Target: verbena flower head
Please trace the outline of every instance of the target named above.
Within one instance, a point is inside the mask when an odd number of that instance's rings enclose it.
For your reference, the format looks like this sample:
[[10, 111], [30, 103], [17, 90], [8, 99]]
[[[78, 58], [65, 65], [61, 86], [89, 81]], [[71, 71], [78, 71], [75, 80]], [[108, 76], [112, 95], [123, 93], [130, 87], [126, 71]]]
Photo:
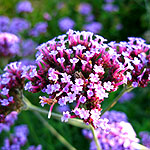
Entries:
[[[0, 134], [3, 130], [8, 131], [9, 131], [11, 126], [14, 124], [15, 120], [17, 120], [18, 113], [15, 111], [12, 112], [8, 115], [7, 115], [5, 119], [0, 121], [0, 122], [4, 122], [2, 123], [0, 123]], [[1, 118], [0, 117], [0, 119], [1, 119]]]
[[86, 29], [84, 30], [89, 31], [95, 33], [99, 33], [100, 32], [102, 28], [102, 24], [98, 22], [93, 22], [88, 24], [87, 24], [83, 26], [83, 29]]
[[39, 22], [39, 24], [38, 22], [30, 32], [29, 34], [34, 37], [37, 37], [41, 34], [43, 34], [47, 32], [48, 25], [47, 22]]
[[10, 21], [8, 17], [4, 16], [0, 16], [0, 32], [6, 32], [8, 29]]
[[61, 31], [68, 31], [69, 29], [73, 29], [75, 25], [75, 23], [72, 19], [68, 17], [63, 17], [65, 18], [61, 18], [58, 23], [59, 27]]
[[124, 94], [119, 100], [120, 103], [123, 103], [129, 101], [133, 99], [135, 95], [133, 92], [128, 92]]
[[92, 10], [92, 6], [88, 3], [80, 3], [78, 10], [80, 14], [85, 15], [86, 15], [90, 14]]
[[43, 15], [43, 18], [48, 21], [50, 21], [52, 18], [52, 16], [47, 12], [46, 11]]
[[[136, 138], [136, 134], [130, 123], [127, 121], [127, 117], [126, 116], [123, 112], [111, 111], [107, 111], [102, 117], [102, 118], [106, 118], [109, 120], [108, 124], [110, 127], [110, 128], [109, 132], [106, 132], [100, 128], [96, 129], [96, 134], [98, 138], [98, 140], [102, 149], [105, 150], [113, 149], [114, 150], [121, 150], [126, 149], [133, 150], [135, 149], [132, 144], [140, 142], [138, 138]], [[85, 130], [84, 128], [83, 133], [83, 135], [87, 138], [91, 140], [90, 146], [90, 150], [96, 150], [97, 148], [93, 138], [92, 132], [89, 130]]]
[[143, 131], [138, 134], [140, 135], [142, 144], [148, 148], [150, 148], [150, 132], [146, 131]]
[[0, 35], [0, 57], [7, 56], [13, 56], [19, 54], [19, 39], [16, 35], [9, 33], [5, 32], [1, 32]]
[[117, 90], [118, 86], [123, 84], [126, 82], [126, 78], [123, 74], [125, 70], [116, 59], [113, 58], [113, 54], [109, 53], [110, 47], [103, 42], [107, 40], [90, 32], [81, 31], [83, 32], [70, 30], [65, 34], [57, 37], [41, 45], [37, 48], [38, 52], [36, 56], [36, 62], [39, 67], [33, 66], [26, 67], [25, 71], [22, 74], [22, 76], [30, 80], [25, 86], [25, 89], [33, 93], [41, 91], [47, 93], [47, 97], [40, 97], [42, 106], [46, 104], [51, 105], [50, 109], [49, 118], [53, 107], [56, 102], [61, 106], [63, 106], [74, 103], [75, 107], [71, 111], [63, 112], [63, 121], [66, 121], [70, 118], [76, 117], [81, 118], [84, 122], [92, 124], [95, 127], [99, 127], [102, 121], [100, 118], [101, 111], [101, 107], [100, 103], [105, 99], [103, 98], [108, 98], [109, 92]]
[[28, 56], [34, 54], [35, 53], [35, 49], [37, 45], [37, 43], [36, 43], [31, 39], [25, 39], [27, 40], [23, 40], [21, 44], [22, 51], [22, 55], [24, 56]]
[[105, 4], [103, 6], [103, 10], [107, 11], [108, 12], [115, 12], [119, 10], [117, 9], [119, 9], [117, 5], [114, 5], [110, 3]]
[[24, 84], [24, 78], [21, 78], [21, 73], [22, 75], [23, 69], [24, 68], [21, 64], [21, 62], [14, 62], [9, 64], [4, 68], [5, 73], [3, 73], [0, 77], [0, 112], [1, 118], [3, 118], [11, 112], [14, 111], [19, 111], [22, 106], [23, 106], [22, 99], [22, 91]]
[[[1, 150], [18, 150], [22, 149], [23, 145], [24, 147], [25, 145], [26, 144], [28, 140], [29, 130], [27, 126], [28, 125], [23, 124], [21, 125], [19, 125], [14, 128], [14, 133], [10, 134], [10, 136], [5, 138], [3, 146], [2, 145]], [[32, 146], [29, 146], [27, 150], [42, 150], [42, 146], [40, 145], [36, 146], [30, 145]]]
[[16, 7], [17, 14], [18, 13], [23, 13], [21, 12], [31, 13], [33, 10], [32, 5], [30, 1], [22, 1], [18, 3]]
[[128, 85], [132, 85], [134, 87], [138, 87], [138, 86], [142, 87], [146, 87], [148, 83], [150, 80], [150, 52], [149, 54], [150, 45], [146, 44], [144, 39], [140, 38], [133, 37], [129, 37], [129, 41], [127, 42], [124, 41], [119, 43], [111, 42], [108, 44], [113, 48], [112, 53], [117, 53], [118, 55], [118, 60], [125, 68], [126, 66], [126, 73], [127, 81]]
[[24, 31], [25, 30], [29, 29], [30, 25], [30, 23], [26, 20], [22, 18], [13, 18], [10, 24], [9, 28], [9, 32], [16, 34], [17, 34]]

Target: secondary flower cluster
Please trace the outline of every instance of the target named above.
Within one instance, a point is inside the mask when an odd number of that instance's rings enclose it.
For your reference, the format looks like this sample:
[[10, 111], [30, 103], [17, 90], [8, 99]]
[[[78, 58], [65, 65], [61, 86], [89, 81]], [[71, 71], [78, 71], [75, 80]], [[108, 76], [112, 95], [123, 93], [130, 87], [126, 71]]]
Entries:
[[57, 37], [41, 45], [37, 48], [38, 52], [36, 56], [36, 62], [39, 66], [29, 66], [25, 67], [22, 76], [30, 80], [25, 86], [25, 90], [35, 93], [41, 91], [44, 93], [48, 94], [48, 97], [40, 97], [42, 106], [45, 104], [51, 105], [49, 114], [49, 118], [53, 107], [56, 102], [61, 106], [73, 103], [76, 105], [71, 112], [68, 111], [63, 113], [62, 121], [66, 121], [70, 118], [76, 117], [84, 120], [84, 122], [92, 124], [95, 128], [100, 126], [103, 121], [100, 118], [101, 111], [101, 107], [100, 103], [105, 99], [103, 98], [108, 98], [109, 93], [113, 91], [117, 90], [118, 86], [126, 83], [126, 77], [123, 73], [125, 72], [126, 68], [114, 58], [114, 54], [110, 54], [111, 47], [104, 43], [105, 39], [102, 37], [89, 32], [82, 31], [82, 32], [70, 30], [65, 34]]
[[[23, 124], [25, 125], [19, 125], [14, 128], [14, 133], [9, 135], [11, 136], [6, 138], [5, 137], [4, 144], [1, 148], [1, 150], [20, 150], [22, 146], [24, 146], [27, 142], [28, 138], [27, 140], [27, 137], [29, 133], [29, 131], [27, 125]], [[33, 146], [29, 146], [27, 150], [42, 150], [42, 146], [40, 145], [36, 146], [38, 147], [31, 145]]]
[[150, 132], [144, 131], [140, 132], [139, 136], [140, 134], [142, 144], [147, 147], [150, 148]]
[[128, 84], [133, 86], [134, 87], [140, 86], [142, 87], [146, 87], [148, 83], [149, 80], [150, 82], [150, 52], [149, 54], [150, 45], [146, 44], [144, 39], [132, 37], [130, 37], [128, 42], [119, 42], [121, 43], [110, 42], [109, 44], [112, 48], [112, 53], [114, 53], [115, 57], [121, 63], [127, 68], [126, 73], [127, 78], [128, 80]]
[[0, 123], [0, 134], [3, 130], [8, 131], [9, 131], [11, 126], [14, 124], [15, 120], [17, 120], [18, 113], [15, 111], [12, 112], [8, 115], [6, 117], [4, 123]]
[[23, 71], [23, 65], [22, 67], [21, 62], [14, 62], [7, 65], [4, 70], [6, 72], [1, 75], [0, 76], [0, 122], [3, 122], [6, 115], [10, 113], [10, 112], [16, 110], [14, 111], [19, 111], [20, 107], [23, 105], [22, 102], [22, 91], [24, 83], [24, 78], [21, 78], [21, 74]]
[[124, 94], [119, 100], [120, 103], [125, 103], [123, 102], [131, 101], [135, 96], [136, 95], [132, 92], [128, 92]]
[[[139, 142], [139, 139], [136, 138], [136, 134], [131, 125], [127, 120], [127, 118], [126, 114], [122, 112], [112, 111], [108, 111], [101, 117], [103, 118], [107, 118], [109, 121], [108, 125], [110, 126], [110, 130], [108, 133], [103, 130], [100, 128], [96, 129], [96, 134], [98, 138], [98, 140], [102, 149], [105, 150], [113, 149], [114, 150], [124, 150], [122, 149], [130, 150], [134, 150], [133, 144]], [[87, 138], [91, 140], [90, 146], [90, 150], [96, 150], [97, 148], [93, 138], [92, 132], [89, 130], [85, 130], [84, 128], [83, 133], [83, 135]]]
[[22, 1], [17, 4], [16, 9], [17, 13], [31, 13], [33, 10], [31, 2], [26, 0], [27, 1]]
[[0, 33], [0, 57], [13, 56], [17, 54], [19, 54], [19, 39], [16, 35], [9, 33], [5, 32], [1, 32], [3, 33]]
[[[26, 143], [28, 139], [27, 138], [27, 137], [29, 133], [29, 131], [27, 125], [19, 125], [14, 128], [14, 133], [9, 136], [10, 137], [5, 138], [4, 143], [4, 144], [0, 149], [3, 150], [20, 150], [22, 146], [24, 146]], [[4, 120], [4, 123], [0, 123], [0, 134], [3, 130], [4, 131], [10, 132], [10, 127], [14, 124], [18, 117], [18, 113], [15, 111], [11, 112], [9, 115], [8, 114]], [[41, 150], [42, 148], [41, 144], [40, 146], [39, 144], [36, 148], [36, 146], [30, 145], [32, 146], [29, 146], [27, 150]]]

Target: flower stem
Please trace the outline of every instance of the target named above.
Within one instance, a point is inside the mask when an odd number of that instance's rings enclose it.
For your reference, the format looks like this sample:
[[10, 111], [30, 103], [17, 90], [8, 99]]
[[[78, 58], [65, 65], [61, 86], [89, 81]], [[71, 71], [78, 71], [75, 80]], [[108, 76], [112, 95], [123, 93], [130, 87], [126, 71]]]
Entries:
[[[48, 114], [48, 111], [40, 108], [30, 103], [30, 102], [24, 95], [24, 102], [26, 105], [26, 109], [28, 109], [32, 111], [36, 111], [44, 114]], [[79, 119], [78, 119], [73, 118], [69, 119], [67, 123], [74, 126], [86, 129], [90, 129], [90, 126], [85, 124], [84, 122], [83, 124], [83, 121]], [[51, 116], [53, 116], [51, 117], [60, 121], [62, 116], [62, 115], [55, 113], [52, 112]]]
[[118, 101], [121, 97], [121, 96], [127, 92], [131, 91], [133, 88], [134, 87], [124, 87], [122, 91], [120, 93], [108, 106], [102, 111], [101, 116], [107, 111], [111, 109]]
[[37, 117], [44, 125], [56, 138], [70, 150], [76, 150], [76, 148], [75, 148], [62, 136], [46, 121], [42, 116], [41, 114], [40, 116], [40, 113], [36, 111], [34, 111], [34, 113]]
[[101, 149], [97, 136], [95, 132], [95, 130], [93, 126], [91, 126], [91, 129], [95, 143], [97, 147], [97, 150], [101, 150]]
[[138, 143], [132, 143], [132, 147], [137, 150], [150, 150], [149, 148], [145, 147], [145, 146]]
[[[81, 121], [83, 120], [77, 119], [72, 118], [74, 119], [69, 119], [67, 123], [74, 126], [86, 129], [91, 129], [94, 139], [95, 142], [97, 146], [97, 150], [101, 150], [101, 148], [100, 148], [98, 140], [96, 135], [95, 132], [94, 128], [90, 125], [86, 125]], [[39, 113], [48, 114], [48, 111], [47, 111], [36, 106], [32, 104], [31, 103], [24, 95], [23, 100], [26, 106], [23, 108], [26, 110], [30, 110], [34, 112], [37, 112], [38, 113], [38, 117], [40, 116]], [[122, 92], [116, 97], [120, 97], [118, 99], [126, 92], [128, 92], [132, 90], [134, 88], [128, 87], [130, 88], [126, 88], [122, 90]], [[149, 150], [148, 148], [140, 144], [136, 143], [134, 143], [134, 148], [137, 149], [140, 147], [142, 149]], [[56, 113], [52, 113], [52, 116], [54, 119], [61, 120], [62, 115]], [[45, 124], [49, 124], [47, 123], [49, 122], [45, 123]], [[109, 110], [111, 107], [108, 109]], [[43, 123], [47, 120], [43, 119], [46, 120]]]

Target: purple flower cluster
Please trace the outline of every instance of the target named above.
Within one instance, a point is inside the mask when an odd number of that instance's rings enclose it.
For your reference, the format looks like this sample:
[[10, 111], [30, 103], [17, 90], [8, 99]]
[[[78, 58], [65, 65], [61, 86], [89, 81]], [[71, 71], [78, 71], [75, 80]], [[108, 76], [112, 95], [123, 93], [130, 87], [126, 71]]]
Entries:
[[43, 18], [48, 21], [50, 21], [52, 18], [52, 16], [47, 12], [46, 11], [43, 15]]
[[4, 68], [5, 74], [4, 72], [1, 76], [0, 74], [0, 121], [1, 123], [4, 119], [4, 117], [12, 111], [19, 111], [21, 106], [23, 105], [22, 102], [22, 92], [21, 94], [24, 84], [24, 78], [21, 78], [21, 75], [23, 71], [23, 65], [22, 67], [21, 62], [14, 62], [9, 64]]
[[140, 132], [139, 136], [140, 134], [142, 144], [147, 147], [150, 148], [150, 132], [144, 131]]
[[118, 11], [118, 6], [111, 4], [104, 4], [103, 7], [104, 10], [108, 12], [114, 12]]
[[[29, 133], [29, 131], [27, 125], [19, 125], [14, 128], [14, 134], [10, 134], [9, 138], [5, 138], [4, 143], [4, 147], [3, 145], [0, 149], [3, 150], [20, 150], [22, 146], [24, 146], [25, 145], [27, 141], [27, 137]], [[10, 127], [15, 124], [14, 123], [17, 119], [18, 113], [15, 111], [11, 112], [9, 115], [8, 114], [4, 120], [4, 123], [0, 123], [0, 134], [3, 130], [4, 131], [10, 132]], [[36, 146], [30, 145], [32, 146], [29, 146], [27, 150], [42, 150], [42, 146], [40, 145], [39, 144], [36, 148]]]
[[91, 13], [92, 9], [91, 5], [88, 3], [80, 3], [78, 10], [80, 14], [85, 15], [87, 15]]
[[135, 87], [141, 86], [142, 87], [146, 87], [148, 83], [150, 80], [150, 55], [149, 53], [150, 45], [146, 44], [144, 39], [140, 38], [132, 37], [128, 37], [129, 41], [127, 42], [124, 41], [119, 43], [113, 42], [111, 42], [107, 45], [109, 45], [113, 48], [112, 49], [111, 53], [114, 53], [114, 59], [117, 59], [119, 64], [120, 63], [124, 65], [122, 66], [127, 68], [126, 69], [127, 84], [132, 86]]
[[79, 8], [79, 10], [78, 10], [80, 14], [84, 15], [86, 17], [85, 20], [87, 22], [84, 26], [83, 24], [83, 28], [84, 30], [92, 32], [96, 34], [100, 32], [102, 28], [103, 27], [101, 23], [99, 22], [94, 21], [94, 15], [92, 13], [92, 6], [88, 3], [80, 3]]
[[[133, 144], [139, 142], [139, 139], [136, 138], [136, 134], [130, 123], [127, 122], [127, 118], [125, 114], [121, 112], [113, 111], [107, 111], [102, 117], [102, 118], [106, 118], [110, 121], [109, 122], [108, 124], [110, 128], [109, 132], [106, 132], [100, 128], [97, 128], [96, 130], [96, 134], [98, 138], [98, 140], [102, 149], [105, 150], [111, 150], [109, 149], [118, 150], [125, 150], [123, 149], [130, 150], [134, 150]], [[94, 143], [92, 132], [89, 130], [84, 129], [83, 131], [83, 135], [87, 138], [91, 140], [90, 146], [90, 150], [96, 150], [97, 148], [95, 142]]]
[[0, 32], [6, 32], [8, 30], [10, 21], [8, 17], [4, 16], [0, 16]]
[[119, 10], [117, 9], [119, 9], [117, 5], [113, 4], [114, 0], [105, 0], [106, 4], [105, 4], [102, 6], [104, 11], [109, 12], [115, 12]]
[[[25, 145], [27, 141], [27, 137], [29, 133], [29, 131], [27, 125], [18, 125], [20, 126], [16, 126], [14, 129], [14, 133], [10, 135], [10, 137], [9, 138], [5, 138], [4, 143], [4, 144], [1, 148], [1, 150], [20, 150], [22, 146], [24, 146]], [[36, 146], [38, 147], [34, 146], [30, 146], [27, 150], [42, 150], [42, 146], [40, 145]]]
[[23, 57], [24, 56], [28, 56], [33, 54], [35, 51], [35, 49], [37, 45], [37, 43], [36, 43], [31, 39], [25, 39], [27, 40], [23, 40], [21, 44], [22, 52]]
[[47, 32], [48, 25], [47, 22], [39, 22], [39, 24], [38, 22], [30, 32], [29, 35], [34, 36], [32, 37], [37, 37], [41, 34], [43, 34]]
[[31, 2], [26, 0], [27, 1], [22, 1], [17, 4], [16, 9], [17, 13], [23, 13], [21, 12], [31, 13], [33, 10]]
[[100, 103], [105, 99], [103, 98], [108, 98], [109, 93], [113, 91], [117, 90], [118, 86], [124, 84], [126, 81], [126, 77], [123, 73], [125, 72], [126, 68], [121, 66], [117, 59], [114, 59], [114, 54], [110, 54], [111, 49], [108, 45], [103, 42], [107, 40], [90, 32], [81, 31], [83, 32], [70, 30], [65, 34], [57, 37], [41, 45], [37, 48], [38, 52], [36, 56], [36, 62], [38, 67], [32, 65], [25, 68], [22, 74], [22, 76], [30, 80], [25, 86], [25, 90], [35, 93], [41, 91], [48, 94], [48, 97], [40, 97], [41, 101], [40, 102], [43, 107], [46, 103], [47, 104], [51, 105], [49, 113], [49, 117], [50, 117], [52, 109], [55, 103], [57, 103], [61, 106], [64, 106], [68, 104], [75, 103], [75, 107], [71, 112], [67, 111], [63, 113], [62, 121], [66, 121], [70, 118], [76, 117], [84, 120], [84, 122], [92, 124], [95, 128], [100, 126], [104, 122], [100, 118], [101, 111], [101, 107]]
[[0, 57], [13, 56], [17, 54], [19, 54], [19, 39], [16, 35], [9, 33], [5, 32], [1, 32], [0, 35]]
[[0, 123], [0, 134], [3, 130], [8, 131], [9, 131], [11, 126], [14, 124], [15, 120], [17, 120], [17, 117], [18, 113], [14, 111], [12, 112], [8, 115], [6, 117], [4, 120], [4, 123]]
[[72, 19], [68, 17], [63, 17], [65, 18], [61, 18], [58, 23], [59, 27], [61, 31], [68, 31], [69, 29], [73, 29], [73, 28], [75, 25], [75, 23]]
[[136, 95], [132, 92], [128, 92], [124, 94], [119, 100], [120, 103], [127, 102], [125, 101], [129, 101]]
[[11, 21], [8, 17], [4, 16], [0, 16], [0, 32], [8, 32], [16, 34], [20, 34], [19, 33], [24, 31], [25, 30], [29, 29], [30, 27], [30, 23], [26, 20], [22, 18], [13, 18]]
[[26, 20], [22, 18], [13, 18], [11, 21], [9, 28], [9, 32], [16, 34], [17, 34], [24, 31], [25, 30], [29, 29], [30, 27], [30, 23]]
[[95, 33], [99, 33], [100, 32], [102, 28], [102, 24], [98, 22], [91, 22], [91, 23], [84, 25], [83, 28], [84, 29], [87, 31], [89, 31]]

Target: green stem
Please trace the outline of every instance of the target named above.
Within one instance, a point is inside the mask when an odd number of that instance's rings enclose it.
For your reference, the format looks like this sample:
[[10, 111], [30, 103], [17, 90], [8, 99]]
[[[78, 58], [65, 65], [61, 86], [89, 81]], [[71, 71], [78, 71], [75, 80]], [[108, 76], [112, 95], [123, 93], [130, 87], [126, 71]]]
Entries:
[[70, 150], [76, 150], [76, 148], [75, 148], [62, 136], [46, 121], [40, 114], [39, 112], [35, 111], [34, 112], [37, 117], [45, 126], [56, 138]]
[[101, 149], [97, 136], [95, 132], [95, 130], [93, 126], [91, 126], [91, 129], [95, 143], [97, 147], [97, 150], [101, 150]]
[[122, 91], [120, 93], [108, 106], [102, 111], [101, 116], [107, 111], [111, 109], [118, 101], [122, 96], [123, 94], [132, 90], [134, 88], [132, 87], [124, 87]]
[[[94, 139], [95, 142], [97, 146], [97, 148], [99, 148], [98, 150], [102, 150], [101, 149], [99, 145], [98, 139], [97, 139], [94, 128], [90, 125], [86, 125], [81, 121], [83, 120], [75, 119], [69, 119], [67, 123], [74, 126], [86, 129], [91, 129]], [[29, 110], [36, 112], [39, 112], [44, 114], [48, 114], [48, 111], [45, 110], [33, 105], [34, 104], [31, 104], [29, 100], [24, 96], [24, 100], [23, 98], [25, 105], [26, 103], [26, 107], [23, 107], [27, 109], [26, 110], [30, 109]], [[149, 150], [148, 148], [140, 144], [136, 143], [134, 145], [135, 150], [136, 149], [140, 149], [138, 148], [145, 150]], [[119, 99], [125, 92], [128, 92], [132, 90], [134, 88], [129, 87], [131, 88], [127, 88], [123, 89], [123, 91], [118, 95]], [[52, 116], [54, 119], [61, 120], [62, 115], [54, 113], [52, 113]], [[39, 113], [38, 113], [38, 117], [39, 117]]]
[[[28, 109], [32, 111], [36, 111], [41, 113], [48, 114], [48, 111], [40, 108], [30, 103], [30, 102], [24, 95], [24, 102], [26, 105], [26, 109]], [[86, 129], [90, 129], [90, 126], [89, 126], [84, 123], [83, 122], [82, 120], [73, 118], [71, 119], [69, 119], [67, 123], [74, 126]], [[62, 115], [55, 113], [53, 113], [51, 114], [52, 118], [56, 119], [60, 121], [62, 116]]]
[[135, 150], [150, 150], [149, 148], [145, 147], [145, 146], [138, 143], [133, 143], [132, 145]]

